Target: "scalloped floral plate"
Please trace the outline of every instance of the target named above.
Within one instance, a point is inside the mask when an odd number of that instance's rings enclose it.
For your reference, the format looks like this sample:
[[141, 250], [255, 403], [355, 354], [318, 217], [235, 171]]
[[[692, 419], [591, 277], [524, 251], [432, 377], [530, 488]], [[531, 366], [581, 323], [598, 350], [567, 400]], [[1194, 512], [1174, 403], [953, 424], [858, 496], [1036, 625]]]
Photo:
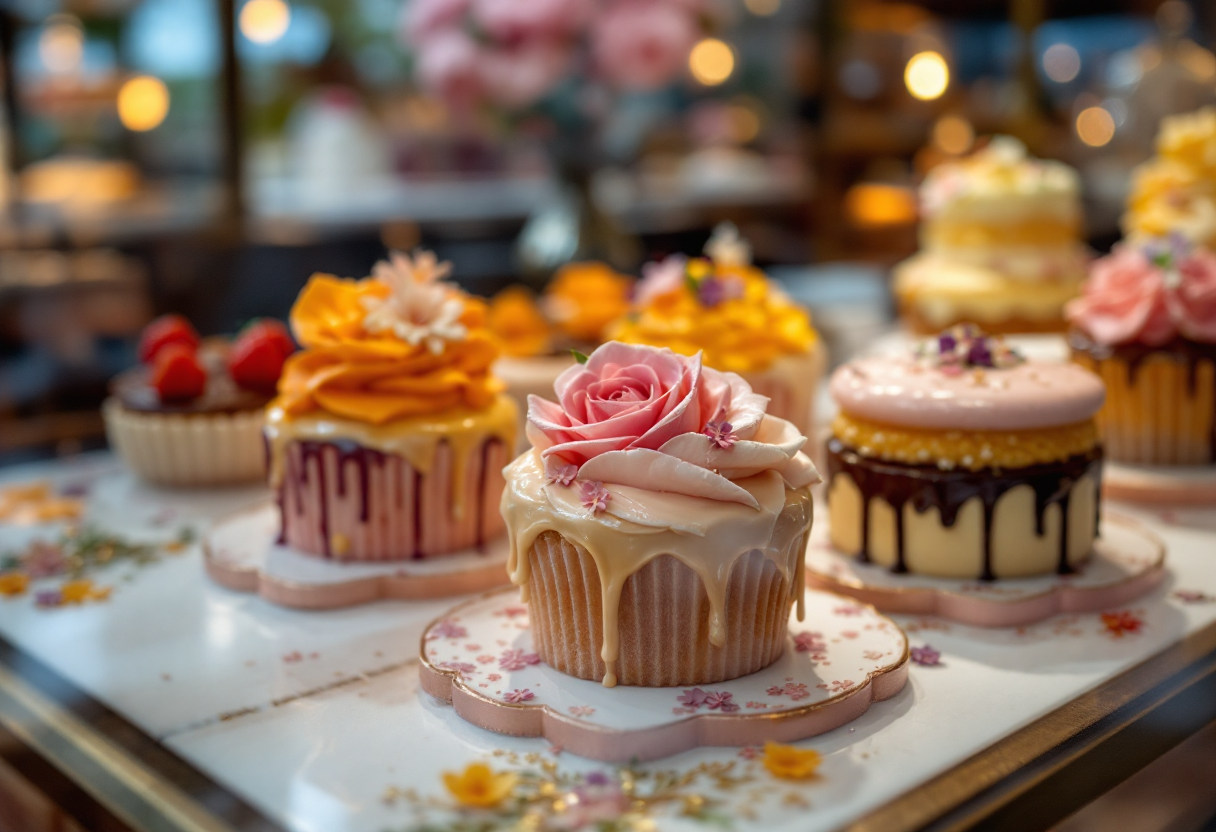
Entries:
[[1216, 465], [1194, 466], [1156, 466], [1119, 463], [1108, 460], [1103, 463], [1103, 495], [1110, 499], [1149, 504], [1165, 504], [1175, 506], [1216, 505]]
[[1037, 622], [1059, 613], [1091, 612], [1124, 604], [1154, 589], [1165, 576], [1165, 544], [1135, 520], [1121, 515], [1107, 513], [1102, 517], [1102, 532], [1087, 563], [1074, 574], [991, 581], [940, 578], [911, 574], [896, 574], [884, 567], [863, 563], [832, 548], [823, 524], [813, 529], [806, 556], [807, 585], [847, 595], [889, 613], [935, 615], [961, 623], [987, 627], [1013, 627]]
[[233, 514], [217, 522], [203, 539], [206, 572], [214, 581], [232, 590], [255, 593], [278, 605], [308, 609], [327, 609], [352, 606], [387, 599], [413, 600], [438, 598], [483, 591], [508, 583], [506, 564], [509, 547], [505, 536], [488, 544], [482, 549], [470, 549], [430, 559], [383, 562], [345, 562], [306, 554], [276, 542], [278, 534], [278, 510], [272, 503]]
[[544, 664], [533, 650], [528, 610], [518, 602], [518, 592], [508, 589], [465, 602], [428, 626], [422, 637], [420, 673], [422, 690], [451, 705], [462, 719], [487, 730], [514, 736], [544, 737], [552, 744], [578, 756], [610, 762], [655, 760], [701, 746], [739, 746], [800, 740], [838, 728], [865, 713], [873, 703], [895, 696], [907, 683], [908, 641], [897, 625], [868, 606], [828, 593], [807, 589], [805, 621], [799, 623], [791, 613], [790, 638], [783, 656], [768, 668], [742, 678], [699, 687], [651, 688], [620, 686], [611, 688], [562, 673]]

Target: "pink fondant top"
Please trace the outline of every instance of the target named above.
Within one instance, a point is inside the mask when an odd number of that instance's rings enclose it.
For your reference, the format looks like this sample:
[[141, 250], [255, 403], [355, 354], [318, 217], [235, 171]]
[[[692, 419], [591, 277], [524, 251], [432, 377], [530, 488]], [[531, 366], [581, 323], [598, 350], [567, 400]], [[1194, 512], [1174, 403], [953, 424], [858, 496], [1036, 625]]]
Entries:
[[830, 392], [845, 414], [869, 421], [901, 427], [950, 430], [1024, 430], [1072, 425], [1093, 417], [1105, 399], [1104, 385], [1098, 376], [1075, 364], [1028, 361], [1009, 368], [970, 369], [954, 375], [910, 355], [873, 357], [855, 360], [837, 369], [830, 381]]

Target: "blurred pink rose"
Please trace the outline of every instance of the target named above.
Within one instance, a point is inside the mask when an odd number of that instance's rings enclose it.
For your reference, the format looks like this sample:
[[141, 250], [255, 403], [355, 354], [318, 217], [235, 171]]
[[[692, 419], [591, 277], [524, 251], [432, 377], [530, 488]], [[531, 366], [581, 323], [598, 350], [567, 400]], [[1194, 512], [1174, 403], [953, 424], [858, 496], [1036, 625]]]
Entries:
[[416, 72], [422, 87], [457, 108], [466, 108], [473, 105], [484, 93], [480, 68], [481, 54], [477, 45], [468, 35], [457, 29], [437, 30], [427, 36], [418, 47]]
[[411, 0], [404, 8], [404, 34], [408, 42], [417, 45], [422, 44], [425, 38], [442, 29], [459, 28], [460, 19], [466, 14], [471, 0]]
[[1111, 254], [1094, 262], [1081, 297], [1069, 302], [1065, 312], [1070, 321], [1101, 344], [1117, 344], [1138, 341], [1151, 346], [1164, 344], [1175, 336], [1176, 329], [1168, 307], [1164, 272], [1147, 258], [1141, 250], [1130, 246], [1117, 246]]
[[1216, 343], [1216, 255], [1207, 250], [1198, 250], [1178, 263], [1178, 269], [1182, 281], [1168, 293], [1168, 305], [1182, 335], [1193, 340], [1208, 343]]
[[586, 23], [592, 11], [592, 0], [472, 0], [474, 18], [494, 40], [508, 44], [515, 44], [524, 39], [535, 37], [558, 37], [579, 31]]
[[533, 40], [512, 48], [492, 49], [484, 52], [481, 61], [482, 82], [491, 100], [503, 106], [515, 108], [524, 107], [537, 101], [557, 85], [571, 64], [571, 53], [569, 48], [557, 42]]
[[657, 0], [622, 0], [609, 7], [595, 23], [592, 35], [596, 64], [607, 80], [616, 86], [640, 90], [658, 89], [668, 83], [680, 73], [697, 36], [697, 29], [692, 15], [677, 5]]

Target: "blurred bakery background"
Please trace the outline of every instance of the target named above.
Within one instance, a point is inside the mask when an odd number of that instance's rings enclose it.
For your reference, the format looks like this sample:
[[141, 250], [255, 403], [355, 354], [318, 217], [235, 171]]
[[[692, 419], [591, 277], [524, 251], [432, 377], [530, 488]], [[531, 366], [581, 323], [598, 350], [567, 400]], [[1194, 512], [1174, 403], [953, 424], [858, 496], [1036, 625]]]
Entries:
[[1038, 157], [1065, 161], [1082, 176], [1086, 242], [1101, 253], [1117, 240], [1132, 169], [1151, 156], [1160, 118], [1216, 102], [1216, 4], [1202, 0], [664, 0], [621, 0], [605, 12], [597, 0], [480, 3], [479, 39], [459, 25], [470, 4], [461, 0], [3, 0], [0, 11], [0, 464], [102, 446], [105, 437], [98, 409], [112, 375], [133, 363], [139, 331], [158, 313], [182, 312], [204, 333], [232, 332], [256, 316], [284, 317], [312, 271], [360, 277], [389, 249], [433, 248], [469, 291], [488, 296], [517, 281], [538, 290], [564, 262], [597, 257], [635, 275], [643, 262], [675, 252], [697, 253], [718, 223], [732, 221], [750, 242], [755, 260], [809, 308], [835, 359], [892, 326], [891, 267], [917, 250], [918, 185], [933, 167], [968, 154], [993, 133], [1014, 136]]

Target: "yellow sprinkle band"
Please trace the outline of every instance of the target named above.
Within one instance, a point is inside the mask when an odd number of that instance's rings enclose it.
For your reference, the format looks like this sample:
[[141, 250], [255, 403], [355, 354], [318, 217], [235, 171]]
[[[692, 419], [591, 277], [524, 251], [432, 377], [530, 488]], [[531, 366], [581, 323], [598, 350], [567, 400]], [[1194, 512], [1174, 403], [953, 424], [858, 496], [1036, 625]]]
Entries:
[[1090, 451], [1100, 442], [1094, 420], [1060, 427], [1018, 431], [982, 431], [936, 430], [896, 427], [866, 421], [841, 413], [835, 418], [832, 428], [835, 436], [862, 456], [911, 465], [934, 465], [946, 471], [961, 467], [969, 470], [1016, 468], [1061, 461]]

